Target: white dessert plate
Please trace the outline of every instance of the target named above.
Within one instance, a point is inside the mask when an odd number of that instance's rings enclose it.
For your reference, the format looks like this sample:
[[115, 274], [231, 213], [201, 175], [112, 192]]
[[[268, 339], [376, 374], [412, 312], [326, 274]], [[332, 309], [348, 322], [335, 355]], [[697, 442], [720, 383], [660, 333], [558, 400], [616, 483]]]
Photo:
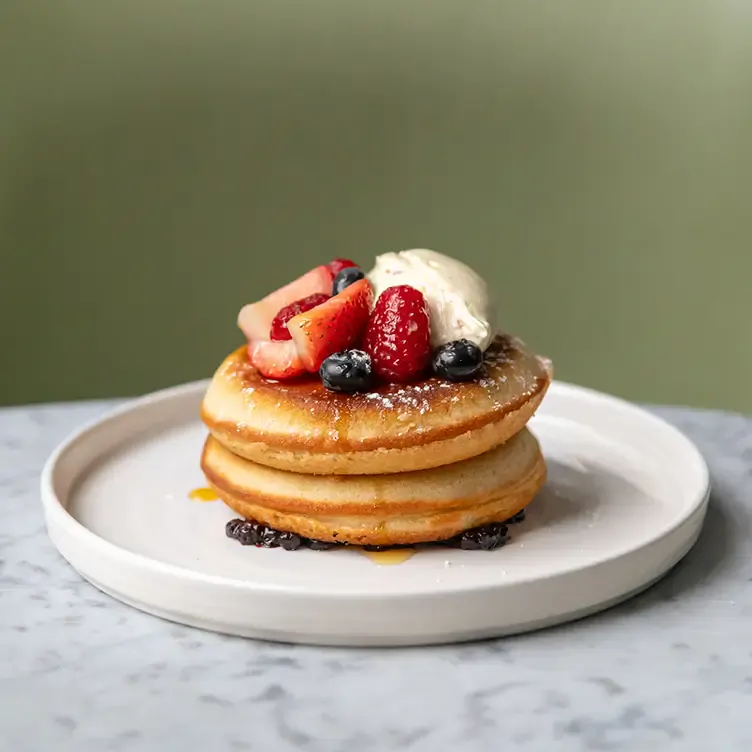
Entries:
[[579, 387], [555, 382], [530, 427], [540, 440], [550, 470], [547, 485], [529, 507], [526, 521], [510, 526], [511, 542], [496, 551], [463, 551], [437, 546], [424, 549], [400, 565], [380, 566], [356, 549], [290, 551], [244, 547], [225, 536], [224, 525], [235, 515], [220, 502], [203, 503], [189, 499], [189, 492], [205, 485], [198, 461], [206, 431], [197, 416], [206, 381], [162, 391], [135, 401], [71, 436], [50, 458], [42, 476], [42, 495], [49, 534], [57, 549], [81, 575], [103, 591], [132, 606], [170, 620], [210, 630], [279, 641], [337, 645], [418, 645], [499, 636], [543, 627], [588, 615], [632, 596], [660, 578], [686, 554], [699, 535], [709, 496], [709, 472], [697, 448], [675, 428], [627, 402]]

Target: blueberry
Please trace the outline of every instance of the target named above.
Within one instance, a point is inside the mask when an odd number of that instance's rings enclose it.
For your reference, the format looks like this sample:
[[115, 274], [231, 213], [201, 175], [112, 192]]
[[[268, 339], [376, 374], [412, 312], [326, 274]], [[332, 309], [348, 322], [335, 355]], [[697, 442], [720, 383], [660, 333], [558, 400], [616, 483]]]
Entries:
[[287, 551], [294, 551], [304, 545], [304, 539], [294, 533], [288, 532], [280, 532], [278, 536], [278, 541], [280, 546]]
[[[336, 547], [341, 548], [348, 545], [347, 543], [333, 543], [306, 538], [295, 533], [278, 530], [255, 521], [244, 519], [234, 519], [226, 524], [226, 536], [236, 539], [244, 546], [253, 545], [257, 547], [272, 548], [280, 547], [288, 551], [308, 548], [314, 551], [321, 551]], [[503, 523], [491, 523], [468, 530], [450, 539], [435, 542], [450, 547], [468, 550], [493, 550], [502, 546], [508, 541], [508, 533], [507, 524], [520, 521], [524, 516], [524, 511]], [[403, 548], [399, 545], [389, 546], [367, 545], [363, 549], [370, 551], [379, 551]]]
[[235, 519], [227, 523], [226, 528], [226, 535], [237, 540], [244, 546], [258, 544], [258, 524], [252, 521], [243, 519]]
[[469, 379], [477, 374], [483, 364], [483, 353], [477, 345], [466, 339], [460, 339], [443, 345], [435, 350], [432, 363], [434, 372], [440, 377], [453, 381], [461, 381]]
[[363, 270], [358, 267], [346, 267], [339, 272], [334, 279], [332, 289], [332, 297], [340, 293], [345, 289], [356, 282], [365, 277]]
[[374, 379], [371, 358], [367, 353], [359, 350], [352, 349], [333, 354], [324, 361], [319, 371], [323, 384], [327, 389], [337, 392], [350, 392], [368, 391], [371, 387]]
[[338, 544], [312, 539], [307, 540], [307, 545], [311, 550], [316, 551], [322, 551], [327, 550]]
[[253, 520], [243, 519], [233, 519], [226, 524], [225, 532], [228, 537], [238, 540], [244, 546], [253, 545], [257, 547], [270, 548], [280, 547], [288, 551], [293, 551], [302, 548], [309, 548], [313, 550], [325, 550], [337, 544], [308, 539], [295, 533], [285, 531], [281, 531]]
[[258, 537], [257, 546], [268, 548], [275, 548], [280, 546], [280, 532], [273, 528], [258, 523]]
[[466, 531], [445, 542], [449, 546], [466, 550], [492, 550], [503, 546], [508, 540], [508, 531], [507, 526], [503, 523], [491, 523], [475, 528]]
[[513, 524], [520, 523], [524, 521], [526, 517], [526, 511], [524, 508], [516, 514], [505, 521], [505, 524]]

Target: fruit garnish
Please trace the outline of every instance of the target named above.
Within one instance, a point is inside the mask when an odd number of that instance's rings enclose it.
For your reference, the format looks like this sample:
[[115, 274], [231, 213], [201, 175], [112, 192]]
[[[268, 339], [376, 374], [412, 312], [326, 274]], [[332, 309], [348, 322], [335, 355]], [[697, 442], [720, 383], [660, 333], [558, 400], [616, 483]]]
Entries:
[[249, 341], [265, 340], [269, 338], [272, 321], [281, 309], [294, 302], [315, 294], [323, 294], [328, 296], [331, 290], [332, 278], [330, 267], [322, 265], [308, 272], [292, 282], [267, 296], [261, 300], [243, 307], [238, 316], [238, 326]]
[[354, 261], [344, 258], [335, 258], [327, 265], [330, 270], [332, 278], [333, 279], [344, 269], [350, 267], [356, 267], [357, 265]]
[[249, 343], [248, 348], [249, 362], [267, 379], [285, 380], [306, 374], [306, 369], [298, 353], [294, 343], [290, 341], [275, 342], [266, 340], [257, 340]]
[[282, 548], [289, 551], [305, 548], [318, 551], [327, 550], [338, 544], [306, 538], [291, 532], [278, 530], [253, 520], [239, 518], [229, 521], [224, 528], [227, 537], [237, 540], [242, 546], [255, 546], [261, 548]]
[[407, 382], [421, 378], [425, 373], [431, 357], [429, 316], [425, 298], [421, 292], [408, 285], [389, 287], [379, 297], [366, 326], [362, 347], [371, 357], [374, 371], [378, 377], [391, 382]]
[[437, 376], [453, 381], [463, 381], [474, 377], [481, 368], [483, 361], [483, 352], [476, 344], [466, 339], [460, 339], [443, 345], [435, 350], [432, 361], [433, 369]]
[[329, 299], [329, 295], [322, 293], [315, 293], [283, 307], [277, 314], [271, 324], [269, 335], [272, 341], [283, 341], [290, 340], [291, 336], [287, 327], [287, 322], [292, 318], [300, 313], [307, 311], [325, 302]]
[[338, 273], [334, 279], [332, 287], [332, 296], [337, 295], [349, 286], [353, 284], [357, 281], [365, 277], [363, 270], [356, 266], [352, 266], [343, 269]]
[[291, 532], [279, 531], [252, 520], [240, 519], [234, 519], [226, 524], [225, 532], [228, 537], [236, 539], [244, 546], [251, 545], [267, 548], [275, 548], [280, 547], [290, 551], [296, 550], [305, 544], [306, 539]]
[[466, 550], [494, 550], [504, 545], [509, 539], [507, 526], [505, 523], [493, 522], [485, 525], [468, 530], [450, 539], [443, 541], [445, 545]]
[[[241, 545], [268, 548], [280, 547], [289, 551], [307, 548], [313, 550], [325, 550], [335, 547], [347, 546], [348, 543], [334, 543], [310, 539], [292, 532], [282, 531], [251, 519], [237, 518], [226, 523], [225, 532], [227, 537], [237, 540]], [[432, 542], [433, 544], [468, 550], [495, 550], [509, 541], [507, 525], [518, 521], [525, 516], [523, 511], [503, 523], [494, 522], [465, 531], [449, 539]], [[362, 550], [373, 551], [398, 551], [406, 547], [402, 545], [365, 545]]]
[[334, 353], [350, 348], [359, 340], [368, 319], [373, 297], [371, 286], [367, 279], [362, 279], [320, 305], [289, 320], [287, 325], [300, 358], [306, 369], [313, 373], [318, 372], [325, 359]]
[[371, 358], [366, 352], [355, 349], [351, 349], [332, 354], [324, 360], [319, 372], [324, 387], [332, 391], [350, 393], [368, 391], [373, 383], [373, 372]]

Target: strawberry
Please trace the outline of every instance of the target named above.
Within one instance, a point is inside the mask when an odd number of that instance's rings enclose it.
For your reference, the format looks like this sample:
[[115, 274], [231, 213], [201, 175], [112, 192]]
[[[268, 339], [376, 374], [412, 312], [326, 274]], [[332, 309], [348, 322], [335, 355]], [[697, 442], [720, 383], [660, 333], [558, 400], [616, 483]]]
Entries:
[[365, 329], [363, 348], [371, 357], [374, 371], [380, 378], [392, 382], [406, 382], [422, 378], [427, 368], [431, 355], [429, 314], [425, 298], [419, 290], [407, 285], [389, 287], [380, 295]]
[[331, 293], [332, 281], [331, 272], [328, 266], [321, 265], [255, 303], [249, 304], [243, 307], [238, 316], [238, 326], [249, 341], [264, 340], [269, 338], [272, 321], [282, 308], [294, 302], [311, 295], [319, 293], [327, 296]]
[[328, 294], [318, 293], [309, 296], [296, 301], [282, 308], [277, 314], [272, 322], [270, 329], [270, 339], [276, 341], [281, 341], [290, 340], [291, 336], [286, 324], [290, 319], [299, 314], [309, 310], [327, 301], [329, 298]]
[[248, 347], [248, 356], [251, 363], [265, 378], [281, 380], [289, 379], [304, 374], [306, 370], [298, 354], [294, 343], [290, 341], [280, 342], [274, 342], [265, 340], [251, 341]]
[[358, 341], [367, 322], [373, 298], [372, 288], [367, 279], [361, 279], [324, 303], [289, 320], [287, 325], [300, 357], [306, 369], [311, 372], [317, 372], [326, 358], [336, 352], [350, 348]]
[[331, 272], [332, 280], [334, 279], [341, 270], [345, 268], [354, 267], [358, 266], [356, 263], [348, 259], [342, 258], [335, 258], [327, 265]]

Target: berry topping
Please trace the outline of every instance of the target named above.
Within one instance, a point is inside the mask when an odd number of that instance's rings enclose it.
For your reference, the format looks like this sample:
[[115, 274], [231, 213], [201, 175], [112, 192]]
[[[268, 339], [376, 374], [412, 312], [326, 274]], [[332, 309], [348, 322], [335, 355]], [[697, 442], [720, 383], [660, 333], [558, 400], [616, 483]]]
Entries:
[[[334, 547], [340, 547], [348, 545], [347, 543], [333, 543], [306, 538], [291, 532], [281, 531], [253, 520], [235, 519], [227, 523], [225, 529], [227, 537], [238, 540], [244, 546], [251, 545], [267, 548], [280, 547], [289, 551], [305, 548], [313, 550], [324, 550]], [[519, 515], [524, 514], [524, 510], [505, 523], [494, 522], [468, 530], [450, 539], [435, 542], [442, 545], [468, 550], [493, 550], [502, 546], [508, 541], [507, 523], [518, 520]], [[365, 545], [363, 549], [369, 551], [380, 551], [404, 548], [405, 546], [395, 545], [391, 546]]]
[[327, 550], [337, 545], [329, 542], [312, 539], [306, 539], [305, 543], [309, 549], [316, 551], [322, 551]]
[[508, 540], [508, 530], [506, 524], [502, 523], [490, 523], [479, 527], [468, 530], [446, 541], [445, 544], [455, 548], [459, 548], [465, 550], [492, 550], [503, 546]]
[[332, 287], [332, 296], [336, 295], [352, 284], [365, 277], [364, 272], [359, 267], [351, 266], [341, 270], [334, 279]]
[[312, 550], [325, 550], [335, 545], [330, 543], [308, 539], [291, 532], [281, 531], [258, 522], [244, 519], [233, 519], [226, 524], [225, 530], [227, 537], [234, 539], [245, 546], [252, 545], [257, 547], [270, 548], [280, 547], [288, 551], [292, 551], [306, 547]]
[[296, 550], [303, 545], [303, 539], [295, 533], [287, 532], [280, 532], [278, 535], [278, 544], [284, 549], [290, 551]]
[[290, 319], [299, 314], [307, 311], [325, 302], [329, 299], [329, 295], [322, 293], [315, 293], [283, 307], [277, 314], [271, 324], [270, 331], [270, 339], [276, 341], [283, 341], [290, 340], [291, 336], [286, 324]]
[[366, 327], [363, 343], [364, 350], [371, 356], [374, 371], [379, 377], [391, 382], [407, 382], [420, 378], [424, 373], [430, 361], [430, 332], [428, 308], [423, 294], [411, 286], [403, 285], [388, 288], [379, 297]]
[[225, 530], [227, 537], [234, 538], [243, 545], [255, 545], [258, 539], [257, 532], [257, 524], [250, 520], [238, 519], [230, 520], [226, 525]]
[[342, 258], [335, 258], [327, 265], [331, 273], [332, 280], [344, 269], [350, 267], [357, 267], [356, 263], [348, 259]]
[[276, 548], [280, 546], [280, 540], [281, 532], [275, 529], [259, 523], [256, 524], [257, 532], [257, 540], [256, 545], [260, 547], [271, 548]]
[[325, 359], [334, 353], [347, 349], [358, 341], [367, 322], [373, 298], [372, 289], [368, 280], [362, 279], [320, 305], [289, 320], [288, 329], [304, 367], [312, 373], [318, 372]]
[[249, 342], [256, 340], [268, 340], [272, 322], [281, 309], [294, 302], [318, 293], [328, 296], [331, 290], [332, 276], [329, 267], [323, 265], [314, 269], [259, 301], [245, 306], [241, 310], [238, 317], [238, 325]]
[[477, 345], [466, 339], [460, 339], [440, 346], [436, 350], [433, 357], [433, 369], [437, 376], [453, 381], [461, 381], [469, 379], [477, 374], [483, 364], [483, 353]]
[[292, 341], [280, 342], [275, 342], [263, 340], [249, 342], [248, 349], [249, 362], [267, 379], [284, 380], [303, 375], [306, 369], [298, 353], [295, 345]]
[[326, 358], [321, 367], [319, 373], [325, 388], [337, 392], [352, 392], [367, 391], [371, 388], [373, 381], [373, 375], [371, 359], [369, 355], [361, 350], [352, 349], [335, 353]]

